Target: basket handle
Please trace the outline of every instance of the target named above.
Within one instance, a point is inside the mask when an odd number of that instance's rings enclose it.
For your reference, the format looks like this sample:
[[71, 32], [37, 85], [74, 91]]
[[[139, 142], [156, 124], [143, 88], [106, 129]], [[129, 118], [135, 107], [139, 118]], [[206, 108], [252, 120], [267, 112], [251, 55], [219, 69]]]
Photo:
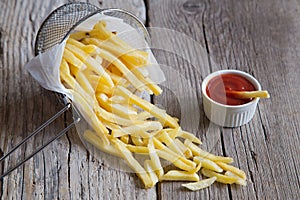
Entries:
[[0, 163], [1, 163], [16, 150], [30, 139], [39, 133], [51, 123], [68, 110], [72, 107], [73, 108], [75, 113], [74, 118], [72, 123], [62, 130], [54, 137], [38, 148], [33, 152], [15, 165], [7, 170], [2, 174], [0, 174], [0, 180], [4, 178], [7, 175], [22, 165], [50, 144], [50, 143], [64, 135], [64, 134], [76, 124], [80, 121], [80, 116], [78, 112], [74, 106], [68, 101], [70, 100], [66, 100], [66, 97], [63, 99], [65, 104], [64, 108], [63, 108], [49, 119], [40, 126], [26, 137], [19, 143], [15, 146], [8, 152], [3, 155], [0, 159]]

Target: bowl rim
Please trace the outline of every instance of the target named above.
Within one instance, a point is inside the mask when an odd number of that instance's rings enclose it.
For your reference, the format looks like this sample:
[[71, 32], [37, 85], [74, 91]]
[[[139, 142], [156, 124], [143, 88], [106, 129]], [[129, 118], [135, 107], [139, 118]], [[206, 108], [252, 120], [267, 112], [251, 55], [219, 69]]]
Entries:
[[211, 73], [203, 79], [201, 86], [202, 94], [202, 95], [206, 97], [210, 102], [222, 107], [229, 108], [244, 108], [249, 106], [258, 102], [260, 98], [255, 98], [251, 101], [247, 103], [239, 105], [228, 105], [220, 103], [217, 102], [209, 97], [206, 92], [206, 87], [209, 81], [213, 78], [220, 75], [225, 74], [236, 74], [241, 76], [245, 78], [251, 82], [255, 87], [257, 91], [261, 91], [261, 86], [257, 79], [256, 80], [253, 76], [246, 72], [238, 70], [232, 69], [226, 69], [224, 70], [219, 70]]

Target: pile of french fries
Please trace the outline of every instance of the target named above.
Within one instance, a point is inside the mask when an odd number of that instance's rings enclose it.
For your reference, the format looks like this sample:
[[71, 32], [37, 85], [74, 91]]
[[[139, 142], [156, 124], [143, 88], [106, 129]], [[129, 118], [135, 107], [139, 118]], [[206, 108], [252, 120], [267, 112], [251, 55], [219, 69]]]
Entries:
[[[84, 139], [102, 151], [125, 160], [130, 168], [134, 171], [144, 184], [146, 188], [150, 188], [160, 181], [187, 181], [192, 183], [183, 184], [183, 186], [191, 190], [197, 190], [208, 187], [216, 181], [221, 183], [246, 185], [246, 176], [243, 171], [229, 164], [233, 162], [233, 158], [217, 156], [203, 150], [198, 146], [202, 142], [191, 133], [182, 130], [177, 119], [169, 115], [164, 111], [135, 94], [146, 90], [149, 94], [158, 95], [162, 93], [161, 88], [149, 78], [145, 66], [150, 65], [148, 52], [135, 49], [121, 39], [117, 35], [106, 28], [106, 22], [102, 20], [96, 23], [92, 31], [88, 32], [75, 32], [70, 35], [66, 43], [60, 67], [60, 73], [61, 81], [73, 96], [73, 102], [92, 128], [84, 131]], [[174, 166], [173, 170], [166, 171], [162, 164], [163, 159]], [[143, 163], [134, 158], [137, 153], [145, 158]], [[208, 178], [200, 178], [199, 173]]]

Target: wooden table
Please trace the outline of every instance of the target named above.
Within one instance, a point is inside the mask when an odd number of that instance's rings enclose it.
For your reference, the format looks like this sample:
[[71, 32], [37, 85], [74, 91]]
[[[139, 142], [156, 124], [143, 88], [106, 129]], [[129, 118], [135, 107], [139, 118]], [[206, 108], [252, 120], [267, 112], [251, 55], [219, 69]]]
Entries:
[[[181, 118], [183, 128], [193, 132], [204, 141], [202, 147], [216, 154], [234, 157], [235, 164], [246, 172], [248, 179], [247, 186], [215, 184], [209, 188], [196, 192], [191, 192], [181, 188], [181, 182], [164, 182], [151, 189], [145, 190], [136, 175], [119, 171], [108, 167], [87, 151], [77, 135], [75, 128], [69, 131], [67, 135], [52, 143], [44, 150], [6, 177], [0, 183], [0, 198], [4, 200], [9, 199], [220, 199], [300, 199], [300, 124], [300, 6], [299, 1], [262, 0], [243, 1], [223, 0], [174, 0], [155, 1], [129, 0], [108, 0], [88, 1], [103, 8], [117, 7], [126, 9], [134, 13], [150, 27], [168, 28], [185, 34], [202, 46], [208, 56], [205, 65], [196, 64], [202, 62], [197, 50], [187, 51], [182, 42], [172, 38], [163, 41], [159, 34], [152, 34], [153, 45], [178, 48], [186, 57], [181, 57], [172, 52], [168, 52], [158, 48], [154, 49], [154, 53], [160, 63], [173, 69], [166, 71], [168, 80], [164, 87], [165, 91], [160, 97], [154, 99], [155, 103], [167, 109], [169, 113]], [[62, 107], [53, 93], [45, 90], [38, 85], [23, 67], [34, 55], [35, 36], [44, 18], [53, 10], [68, 1], [51, 0], [35, 1], [0, 0], [0, 149], [5, 152], [54, 114]], [[209, 122], [203, 112], [200, 85], [205, 75], [220, 69], [237, 69], [245, 71], [256, 77], [264, 88], [270, 92], [271, 98], [267, 100], [261, 100], [253, 120], [246, 125], [236, 128], [221, 128]], [[67, 113], [36, 137], [30, 141], [5, 162], [1, 165], [0, 172], [39, 146], [71, 121], [71, 113]], [[172, 86], [172, 70], [183, 79]], [[183, 109], [191, 114], [183, 117]], [[174, 94], [173, 88], [178, 88], [178, 93]], [[199, 116], [199, 120], [194, 120], [193, 115]], [[189, 61], [195, 60], [196, 66]]]

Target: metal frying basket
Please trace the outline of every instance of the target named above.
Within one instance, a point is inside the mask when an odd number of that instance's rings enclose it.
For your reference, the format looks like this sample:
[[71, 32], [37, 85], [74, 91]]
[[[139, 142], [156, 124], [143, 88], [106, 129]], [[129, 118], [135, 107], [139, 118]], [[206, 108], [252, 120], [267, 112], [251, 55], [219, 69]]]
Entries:
[[[88, 18], [99, 13], [123, 19], [127, 23], [136, 29], [140, 34], [144, 36], [147, 42], [149, 42], [150, 38], [146, 28], [140, 20], [134, 15], [127, 11], [119, 9], [100, 9], [92, 4], [80, 2], [75, 2], [73, 3], [69, 3], [62, 6], [53, 11], [44, 21], [41, 26], [36, 37], [35, 48], [35, 55], [38, 55], [44, 52], [65, 40], [75, 27]], [[15, 146], [0, 158], [0, 163], [2, 162], [16, 150], [24, 144], [31, 138], [39, 133], [52, 122], [71, 108], [73, 108], [73, 122], [68, 125], [67, 127], [62, 130], [55, 136], [38, 148], [36, 150], [0, 175], [0, 180], [14, 170], [23, 164], [55, 140], [62, 136], [71, 128], [80, 121], [80, 115], [69, 99], [65, 95], [57, 93], [58, 98], [62, 101], [64, 107], [52, 117], [31, 133]]]

